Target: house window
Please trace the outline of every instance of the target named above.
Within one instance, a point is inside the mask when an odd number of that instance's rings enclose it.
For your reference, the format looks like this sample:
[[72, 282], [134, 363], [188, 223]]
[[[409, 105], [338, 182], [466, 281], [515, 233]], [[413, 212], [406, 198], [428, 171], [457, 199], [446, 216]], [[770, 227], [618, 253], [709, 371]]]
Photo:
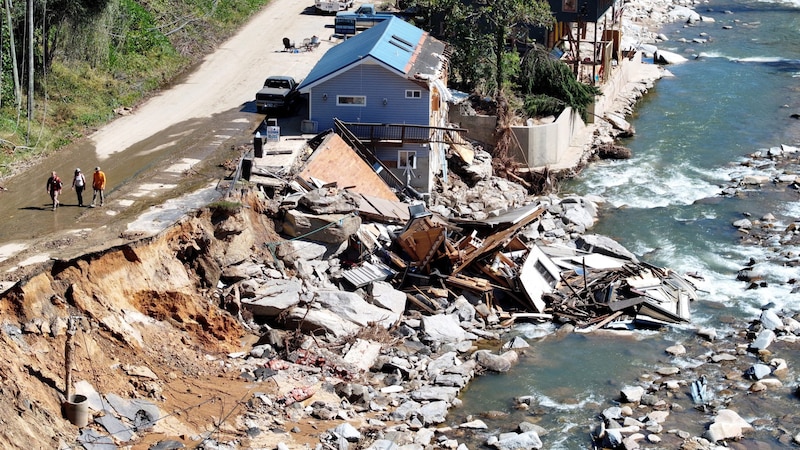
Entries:
[[408, 168], [412, 169], [416, 169], [416, 161], [417, 163], [416, 151], [398, 151], [398, 163], [397, 167], [400, 169], [404, 169]]
[[417, 99], [421, 98], [421, 91], [419, 90], [406, 90], [405, 93], [405, 97], [408, 99]]
[[366, 96], [357, 96], [337, 95], [337, 106], [366, 106]]

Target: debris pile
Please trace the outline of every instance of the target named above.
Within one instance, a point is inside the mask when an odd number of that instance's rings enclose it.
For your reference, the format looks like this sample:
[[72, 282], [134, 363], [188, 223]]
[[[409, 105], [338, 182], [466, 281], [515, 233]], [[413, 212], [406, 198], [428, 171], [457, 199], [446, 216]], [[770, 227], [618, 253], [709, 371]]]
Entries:
[[[597, 217], [596, 199], [574, 196], [562, 199], [555, 196], [529, 197], [523, 187], [491, 175], [491, 157], [476, 149], [469, 168], [458, 157], [458, 172], [466, 175], [469, 185], [453, 171], [448, 185], [432, 199], [430, 207], [420, 202], [404, 203], [387, 187], [381, 177], [334, 133], [320, 139], [315, 151], [295, 171], [284, 192], [270, 192], [282, 205], [275, 217], [291, 240], [274, 244], [279, 253], [295, 253], [298, 246], [322, 245], [306, 262], [292, 264], [301, 271], [325, 280], [303, 282], [328, 289], [334, 285], [343, 290], [368, 289], [372, 283], [385, 280], [405, 295], [410, 307], [431, 315], [447, 308], [451, 299], [462, 296], [473, 304], [484, 303], [506, 326], [518, 320], [535, 319], [571, 323], [583, 331], [612, 326], [659, 325], [689, 321], [689, 302], [697, 298], [693, 283], [670, 270], [638, 262], [635, 256], [608, 238], [585, 234]], [[287, 305], [275, 293], [241, 301], [256, 315], [302, 317], [314, 316], [312, 310], [291, 313], [275, 305], [298, 306], [298, 302]], [[340, 291], [333, 303], [323, 299], [329, 294], [308, 292], [308, 297], [329, 308], [350, 295]], [[348, 171], [330, 171], [331, 153], [347, 163]], [[289, 299], [303, 299], [300, 283], [293, 284]], [[370, 310], [365, 305], [355, 306], [361, 298], [351, 302], [361, 313]], [[395, 321], [403, 309], [384, 316]], [[348, 327], [339, 327], [338, 334], [349, 333]], [[324, 256], [325, 261], [310, 262]]]

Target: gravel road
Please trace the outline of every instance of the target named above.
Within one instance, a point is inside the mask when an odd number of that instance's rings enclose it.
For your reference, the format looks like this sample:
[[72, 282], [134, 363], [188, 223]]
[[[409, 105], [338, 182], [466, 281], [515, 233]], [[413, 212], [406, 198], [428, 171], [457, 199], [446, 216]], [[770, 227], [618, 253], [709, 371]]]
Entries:
[[[184, 211], [194, 207], [201, 196], [182, 203], [176, 199], [201, 186], [208, 187], [220, 173], [204, 173], [206, 180], [190, 180], [191, 176], [203, 170], [203, 160], [226, 158], [219, 153], [252, 141], [252, 132], [264, 118], [254, 107], [254, 95], [268, 75], [290, 75], [299, 80], [305, 77], [328, 48], [340, 41], [333, 36], [333, 16], [315, 15], [312, 1], [275, 0], [257, 14], [236, 34], [170, 89], [159, 93], [89, 136], [24, 169], [14, 176], [4, 180], [0, 213], [5, 221], [0, 232], [0, 279], [13, 282], [29, 271], [27, 267], [52, 259], [66, 259], [124, 243], [125, 225], [143, 219], [154, 223], [172, 221]], [[74, 192], [69, 189], [74, 168], [81, 167], [89, 178], [95, 166], [100, 166], [107, 175], [106, 203], [103, 208], [78, 208]], [[51, 170], [56, 170], [65, 182], [61, 206], [56, 212], [47, 207], [49, 200], [44, 187]], [[298, 44], [316, 34], [322, 43], [315, 51], [294, 53], [284, 52], [282, 39], [286, 37]], [[161, 216], [151, 214], [154, 209], [165, 211]]]

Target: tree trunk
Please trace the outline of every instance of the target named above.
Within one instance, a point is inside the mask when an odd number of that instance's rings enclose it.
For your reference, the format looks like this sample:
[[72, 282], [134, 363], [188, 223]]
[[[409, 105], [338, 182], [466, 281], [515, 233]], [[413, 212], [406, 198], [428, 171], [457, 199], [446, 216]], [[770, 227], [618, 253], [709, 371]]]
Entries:
[[496, 91], [498, 94], [501, 92], [503, 83], [504, 75], [503, 64], [504, 44], [506, 32], [505, 26], [498, 24], [496, 31], [496, 81]]
[[18, 114], [21, 107], [21, 94], [18, 63], [16, 57], [16, 48], [14, 39], [13, 26], [11, 14], [11, 9], [12, 7], [11, 0], [5, 0], [7, 21], [9, 32], [9, 37], [10, 51], [12, 62], [12, 66], [14, 85], [14, 89], [15, 103]]
[[34, 98], [34, 59], [33, 26], [34, 22], [33, 15], [33, 0], [27, 0], [27, 5], [26, 10], [27, 14], [28, 44], [28, 84], [27, 117], [27, 122], [26, 145], [30, 145], [30, 132], [31, 120], [33, 116]]

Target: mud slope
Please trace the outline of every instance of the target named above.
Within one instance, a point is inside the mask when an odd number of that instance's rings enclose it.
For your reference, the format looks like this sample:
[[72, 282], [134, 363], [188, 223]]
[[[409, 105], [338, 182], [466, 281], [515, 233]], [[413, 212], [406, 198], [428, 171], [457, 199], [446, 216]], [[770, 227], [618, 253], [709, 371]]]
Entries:
[[[66, 324], [69, 316], [80, 318], [74, 341], [73, 382], [87, 381], [101, 394], [115, 394], [125, 398], [141, 398], [154, 402], [168, 418], [157, 423], [154, 433], [181, 441], [209, 429], [218, 429], [218, 418], [235, 409], [247, 386], [238, 379], [238, 373], [227, 373], [214, 356], [238, 350], [247, 334], [235, 317], [218, 307], [219, 299], [215, 288], [223, 267], [257, 256], [265, 241], [275, 236], [269, 220], [247, 207], [215, 206], [188, 217], [159, 236], [97, 254], [85, 255], [74, 260], [54, 262], [0, 296], [2, 323], [0, 359], [0, 448], [56, 448], [73, 445], [80, 430], [62, 417], [61, 404], [64, 398]], [[144, 368], [151, 370], [156, 378], [133, 375]]]

